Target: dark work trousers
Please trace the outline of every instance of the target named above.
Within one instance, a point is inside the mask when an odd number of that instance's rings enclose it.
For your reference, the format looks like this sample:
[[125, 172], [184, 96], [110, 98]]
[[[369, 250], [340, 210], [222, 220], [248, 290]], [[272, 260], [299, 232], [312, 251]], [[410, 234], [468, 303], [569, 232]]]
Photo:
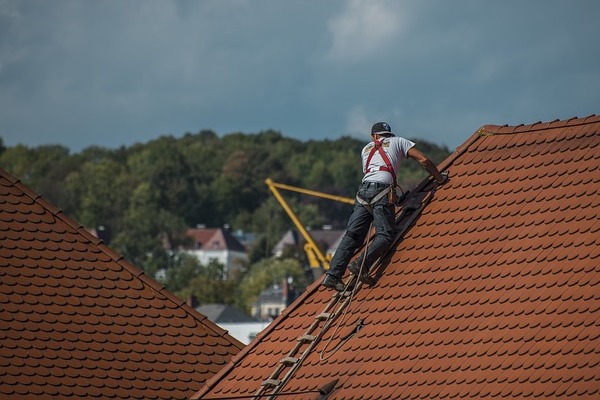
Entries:
[[[388, 250], [392, 243], [396, 233], [395, 220], [395, 205], [389, 202], [387, 194], [372, 205], [372, 213], [364, 206], [357, 202], [348, 221], [346, 231], [330, 263], [330, 268], [327, 273], [341, 279], [349, 262], [357, 249], [363, 244], [372, 222], [376, 230], [375, 238], [369, 245], [363, 269], [368, 270], [381, 254]], [[369, 202], [380, 192], [388, 187], [388, 184], [376, 182], [363, 182], [356, 195]]]

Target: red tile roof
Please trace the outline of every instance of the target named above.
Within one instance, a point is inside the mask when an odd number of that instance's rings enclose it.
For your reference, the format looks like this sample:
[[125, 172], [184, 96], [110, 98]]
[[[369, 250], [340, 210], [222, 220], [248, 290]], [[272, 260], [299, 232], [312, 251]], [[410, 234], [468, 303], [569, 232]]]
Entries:
[[246, 251], [244, 247], [229, 231], [222, 228], [191, 228], [187, 230], [187, 236], [193, 238], [195, 244], [190, 248], [209, 251], [214, 250], [225, 250], [242, 252]]
[[[212, 378], [193, 398], [212, 399], [259, 394], [312, 392], [281, 397], [287, 399], [318, 398], [317, 390], [332, 382], [336, 387], [327, 399], [438, 398], [510, 398], [521, 397], [600, 398], [600, 117], [591, 117], [521, 126], [483, 126], [440, 166], [451, 171], [451, 181], [441, 187], [425, 182], [413, 192], [413, 196], [429, 195], [430, 201], [381, 266], [377, 283], [372, 287], [362, 285], [350, 301], [333, 320], [327, 330], [317, 317], [334, 298], [331, 291], [314, 284], [230, 363]], [[296, 340], [308, 331], [319, 338], [296, 370], [279, 363], [288, 356], [299, 358], [308, 347]], [[271, 377], [278, 387], [260, 386]]]
[[56, 398], [73, 397], [125, 399], [140, 398], [185, 398], [192, 395], [242, 348], [242, 344], [213, 323], [178, 299], [106, 246], [99, 240], [6, 172], [0, 169], [0, 398]]

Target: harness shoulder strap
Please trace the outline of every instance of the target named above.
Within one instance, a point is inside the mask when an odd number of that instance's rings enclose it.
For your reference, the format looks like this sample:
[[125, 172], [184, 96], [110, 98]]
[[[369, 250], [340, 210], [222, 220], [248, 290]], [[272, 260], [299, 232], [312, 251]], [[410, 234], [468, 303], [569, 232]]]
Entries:
[[379, 170], [387, 171], [392, 175], [393, 179], [393, 184], [396, 185], [396, 175], [390, 160], [382, 146], [384, 139], [378, 141], [376, 140], [374, 141], [374, 145], [370, 152], [366, 162], [365, 169], [368, 173], [370, 170], [369, 166], [375, 152], [378, 151], [386, 165], [385, 167], [379, 167]]

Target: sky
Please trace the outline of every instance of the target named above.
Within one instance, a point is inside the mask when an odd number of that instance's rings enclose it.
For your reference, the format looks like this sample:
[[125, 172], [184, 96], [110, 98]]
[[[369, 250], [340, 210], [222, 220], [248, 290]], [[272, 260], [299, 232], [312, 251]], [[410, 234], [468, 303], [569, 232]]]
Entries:
[[60, 144], [76, 152], [91, 146], [114, 148], [147, 142], [164, 135], [181, 136], [207, 129], [222, 135], [237, 132], [252, 134], [271, 129], [300, 140], [320, 140], [351, 136], [368, 141], [372, 123], [386, 120], [398, 136], [422, 139], [455, 149], [483, 125], [515, 125], [600, 114], [600, 1], [592, 0], [282, 0], [0, 0], [0, 136], [6, 146]]

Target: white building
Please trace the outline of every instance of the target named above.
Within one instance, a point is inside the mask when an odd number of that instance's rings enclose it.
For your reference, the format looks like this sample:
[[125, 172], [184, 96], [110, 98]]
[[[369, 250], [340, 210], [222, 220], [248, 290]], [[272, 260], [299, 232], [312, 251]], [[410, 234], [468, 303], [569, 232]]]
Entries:
[[213, 259], [225, 266], [226, 272], [246, 265], [248, 261], [248, 257], [244, 247], [228, 230], [221, 228], [189, 228], [186, 234], [193, 239], [192, 245], [183, 249], [186, 253], [196, 256], [202, 265], [208, 265]]

